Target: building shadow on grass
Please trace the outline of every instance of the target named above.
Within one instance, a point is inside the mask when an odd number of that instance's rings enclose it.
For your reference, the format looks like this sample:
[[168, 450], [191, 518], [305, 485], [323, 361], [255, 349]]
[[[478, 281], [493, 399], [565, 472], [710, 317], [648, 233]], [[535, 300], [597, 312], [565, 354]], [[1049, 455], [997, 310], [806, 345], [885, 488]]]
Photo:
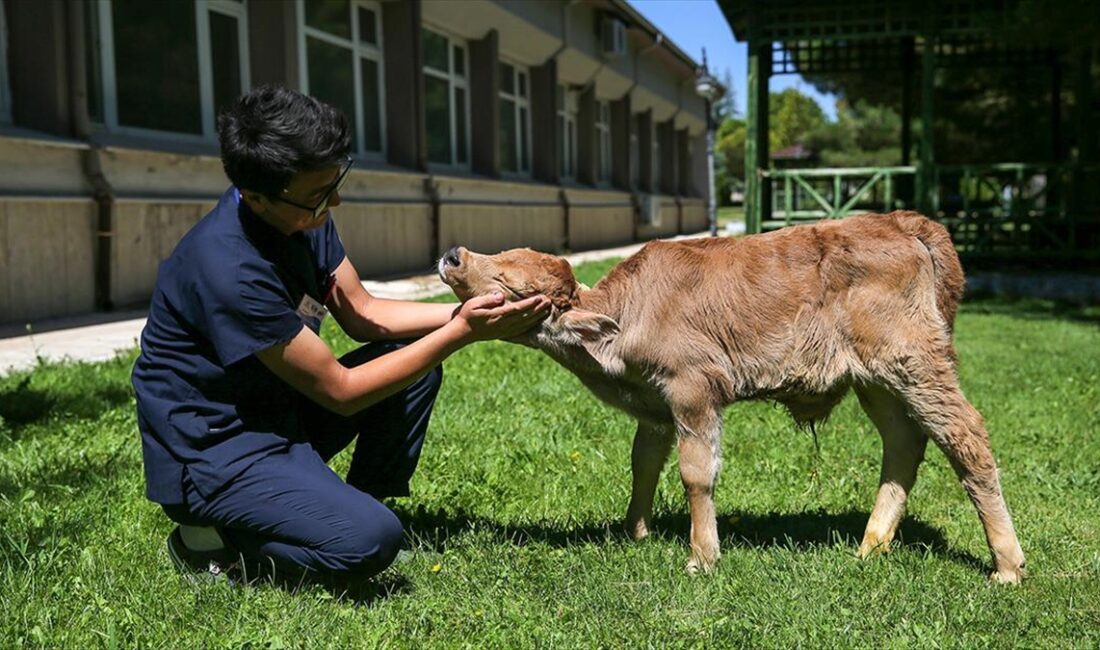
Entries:
[[[808, 511], [793, 513], [777, 513], [728, 512], [718, 517], [719, 537], [724, 548], [770, 549], [782, 548], [800, 551], [837, 544], [852, 546], [853, 554], [860, 543], [869, 513], [850, 510], [843, 512]], [[575, 525], [564, 523], [511, 525], [465, 513], [429, 513], [420, 508], [406, 513], [398, 509], [397, 513], [413, 538], [436, 552], [443, 552], [453, 538], [472, 531], [489, 531], [502, 541], [518, 545], [536, 542], [555, 547], [629, 541], [620, 521]], [[912, 516], [907, 516], [901, 524], [895, 543], [900, 548], [918, 549], [969, 567], [983, 569], [985, 564], [970, 553], [951, 548], [940, 530]], [[682, 541], [687, 552], [691, 518], [685, 513], [661, 513], [654, 518], [651, 533], [654, 538]]]
[[1007, 316], [1024, 320], [1060, 320], [1100, 326], [1100, 306], [1090, 306], [1064, 301], [1039, 299], [1023, 297], [999, 296], [981, 292], [974, 292], [974, 296], [968, 293], [960, 307], [963, 314], [987, 314]]
[[139, 474], [141, 470], [140, 448], [132, 440], [123, 440], [113, 449], [107, 450], [101, 455], [70, 459], [66, 462], [49, 465], [40, 470], [9, 478], [0, 478], [0, 497], [12, 499], [28, 490], [36, 492], [40, 500], [54, 500], [63, 502], [71, 499], [72, 494], [84, 493], [98, 485], [122, 481], [129, 475]]
[[92, 419], [117, 406], [128, 402], [132, 397], [132, 392], [128, 384], [99, 383], [84, 390], [74, 390], [69, 387], [58, 387], [36, 388], [31, 386], [32, 375], [28, 375], [14, 385], [0, 387], [0, 415], [7, 430], [7, 436], [0, 436], [0, 447], [6, 438], [18, 439], [26, 427], [43, 422], [51, 418], [70, 418]]

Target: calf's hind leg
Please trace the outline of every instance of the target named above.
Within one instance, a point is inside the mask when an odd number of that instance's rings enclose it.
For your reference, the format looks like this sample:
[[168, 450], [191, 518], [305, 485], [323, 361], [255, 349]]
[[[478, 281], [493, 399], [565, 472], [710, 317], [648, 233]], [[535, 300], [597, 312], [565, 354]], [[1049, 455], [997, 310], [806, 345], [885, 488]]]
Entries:
[[990, 577], [995, 582], [1018, 583], [1022, 576], [1025, 562], [1002, 492], [998, 472], [983, 419], [961, 392], [953, 364], [945, 358], [916, 363], [911, 375], [911, 382], [903, 383], [900, 390], [912, 414], [927, 434], [944, 451], [956, 474], [978, 512], [993, 559], [994, 571]]
[[663, 426], [639, 421], [638, 429], [633, 442], [632, 459], [632, 493], [626, 519], [625, 528], [634, 539], [642, 539], [649, 534], [655, 490], [662, 470], [667, 460], [674, 437], [674, 430], [671, 424]]
[[868, 385], [856, 389], [861, 406], [879, 431], [883, 446], [883, 455], [878, 493], [859, 550], [859, 556], [865, 558], [875, 553], [887, 551], [905, 511], [906, 503], [915, 482], [918, 468], [923, 459], [928, 439], [921, 427], [909, 414], [903, 401], [882, 386]]

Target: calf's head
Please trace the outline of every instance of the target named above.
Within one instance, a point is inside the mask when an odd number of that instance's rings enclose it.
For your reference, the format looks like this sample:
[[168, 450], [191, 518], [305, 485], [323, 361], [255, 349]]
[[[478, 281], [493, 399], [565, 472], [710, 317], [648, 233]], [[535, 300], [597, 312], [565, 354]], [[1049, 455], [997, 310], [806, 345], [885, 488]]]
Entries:
[[619, 332], [619, 325], [611, 317], [581, 307], [582, 295], [589, 290], [575, 280], [571, 266], [565, 259], [525, 248], [508, 250], [496, 255], [481, 255], [460, 247], [452, 247], [438, 261], [439, 276], [462, 301], [496, 292], [502, 293], [508, 303], [537, 295], [545, 295], [552, 303], [550, 316], [531, 330], [517, 337], [512, 341], [549, 351], [566, 351], [579, 346], [603, 365], [611, 344]]

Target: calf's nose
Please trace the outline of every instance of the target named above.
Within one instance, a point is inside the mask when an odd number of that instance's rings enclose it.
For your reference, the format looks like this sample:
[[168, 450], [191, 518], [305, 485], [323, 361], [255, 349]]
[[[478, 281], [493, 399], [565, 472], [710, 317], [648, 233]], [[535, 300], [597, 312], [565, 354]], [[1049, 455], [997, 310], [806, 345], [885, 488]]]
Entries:
[[453, 246], [447, 250], [443, 257], [445, 264], [456, 267], [461, 266], [460, 250], [460, 246]]

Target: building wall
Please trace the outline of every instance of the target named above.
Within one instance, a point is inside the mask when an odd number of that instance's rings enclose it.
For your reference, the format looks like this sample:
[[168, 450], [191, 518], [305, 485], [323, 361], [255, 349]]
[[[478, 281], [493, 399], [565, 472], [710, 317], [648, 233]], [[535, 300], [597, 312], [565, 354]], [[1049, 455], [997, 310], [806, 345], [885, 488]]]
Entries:
[[634, 240], [635, 212], [630, 193], [606, 191], [599, 192], [571, 189], [565, 193], [569, 202], [568, 229], [571, 250], [581, 250], [620, 245]]
[[152, 292], [160, 262], [170, 254], [181, 237], [215, 205], [214, 201], [175, 202], [170, 201], [124, 200], [116, 203], [111, 264], [111, 299], [113, 304], [122, 306], [138, 304], [148, 299]]
[[705, 201], [698, 199], [682, 199], [681, 232], [696, 233], [704, 231], [708, 229], [709, 225]]
[[431, 249], [432, 231], [432, 207], [427, 204], [390, 203], [382, 202], [359, 203], [347, 201], [334, 211], [334, 219], [349, 259], [361, 276], [372, 277], [424, 271], [430, 268], [437, 253]]
[[[459, 244], [487, 253], [523, 246], [551, 252], [576, 251], [705, 229], [702, 199], [682, 195], [705, 187], [705, 166], [700, 155], [676, 163], [693, 177], [675, 194], [663, 195], [659, 224], [641, 225], [637, 207], [651, 188], [594, 186], [556, 180], [556, 172], [540, 157], [541, 180], [524, 175], [503, 179], [492, 154], [478, 171], [441, 169], [424, 164], [423, 83], [408, 83], [409, 75], [420, 81], [418, 24], [429, 24], [473, 43], [491, 43], [471, 76], [495, 67], [487, 52], [530, 68], [530, 83], [541, 82], [538, 106], [533, 95], [530, 118], [541, 115], [539, 139], [531, 144], [545, 156], [556, 149], [554, 99], [559, 84], [603, 101], [627, 99], [630, 121], [643, 110], [693, 139], [693, 151], [700, 153], [704, 112], [701, 100], [692, 94], [693, 66], [651, 42], [637, 27], [629, 29], [630, 51], [617, 59], [602, 57], [596, 27], [605, 10], [630, 20], [616, 2], [589, 0], [571, 4], [557, 0], [384, 1], [384, 33], [409, 33], [410, 57], [400, 56], [401, 46], [386, 49], [387, 110], [402, 111], [386, 118], [390, 162], [368, 157], [359, 159], [340, 195], [343, 202], [333, 213], [347, 252], [362, 276], [375, 277], [429, 271], [444, 249]], [[0, 125], [0, 324], [91, 312], [95, 307], [98, 209], [88, 175], [90, 162], [97, 159], [111, 191], [110, 299], [117, 307], [144, 303], [152, 292], [159, 263], [170, 253], [182, 235], [212, 207], [227, 185], [211, 130], [200, 136], [186, 136], [93, 124], [95, 148], [72, 136], [71, 94], [75, 91], [65, 49], [67, 3], [47, 0], [33, 7], [7, 2], [8, 34], [36, 33], [36, 39], [8, 38], [9, 62], [36, 61], [36, 75], [12, 74], [12, 124]], [[248, 0], [240, 17], [253, 85], [273, 82], [301, 88], [303, 55], [295, 0]], [[482, 100], [492, 102], [496, 86], [482, 86]], [[482, 76], [478, 83], [499, 84], [499, 78]], [[662, 154], [683, 157], [679, 146]], [[482, 153], [496, 148], [479, 141]]]
[[93, 248], [95, 228], [95, 204], [87, 199], [41, 201], [0, 198], [0, 323], [29, 322], [55, 316], [91, 312], [94, 307], [93, 265]]

